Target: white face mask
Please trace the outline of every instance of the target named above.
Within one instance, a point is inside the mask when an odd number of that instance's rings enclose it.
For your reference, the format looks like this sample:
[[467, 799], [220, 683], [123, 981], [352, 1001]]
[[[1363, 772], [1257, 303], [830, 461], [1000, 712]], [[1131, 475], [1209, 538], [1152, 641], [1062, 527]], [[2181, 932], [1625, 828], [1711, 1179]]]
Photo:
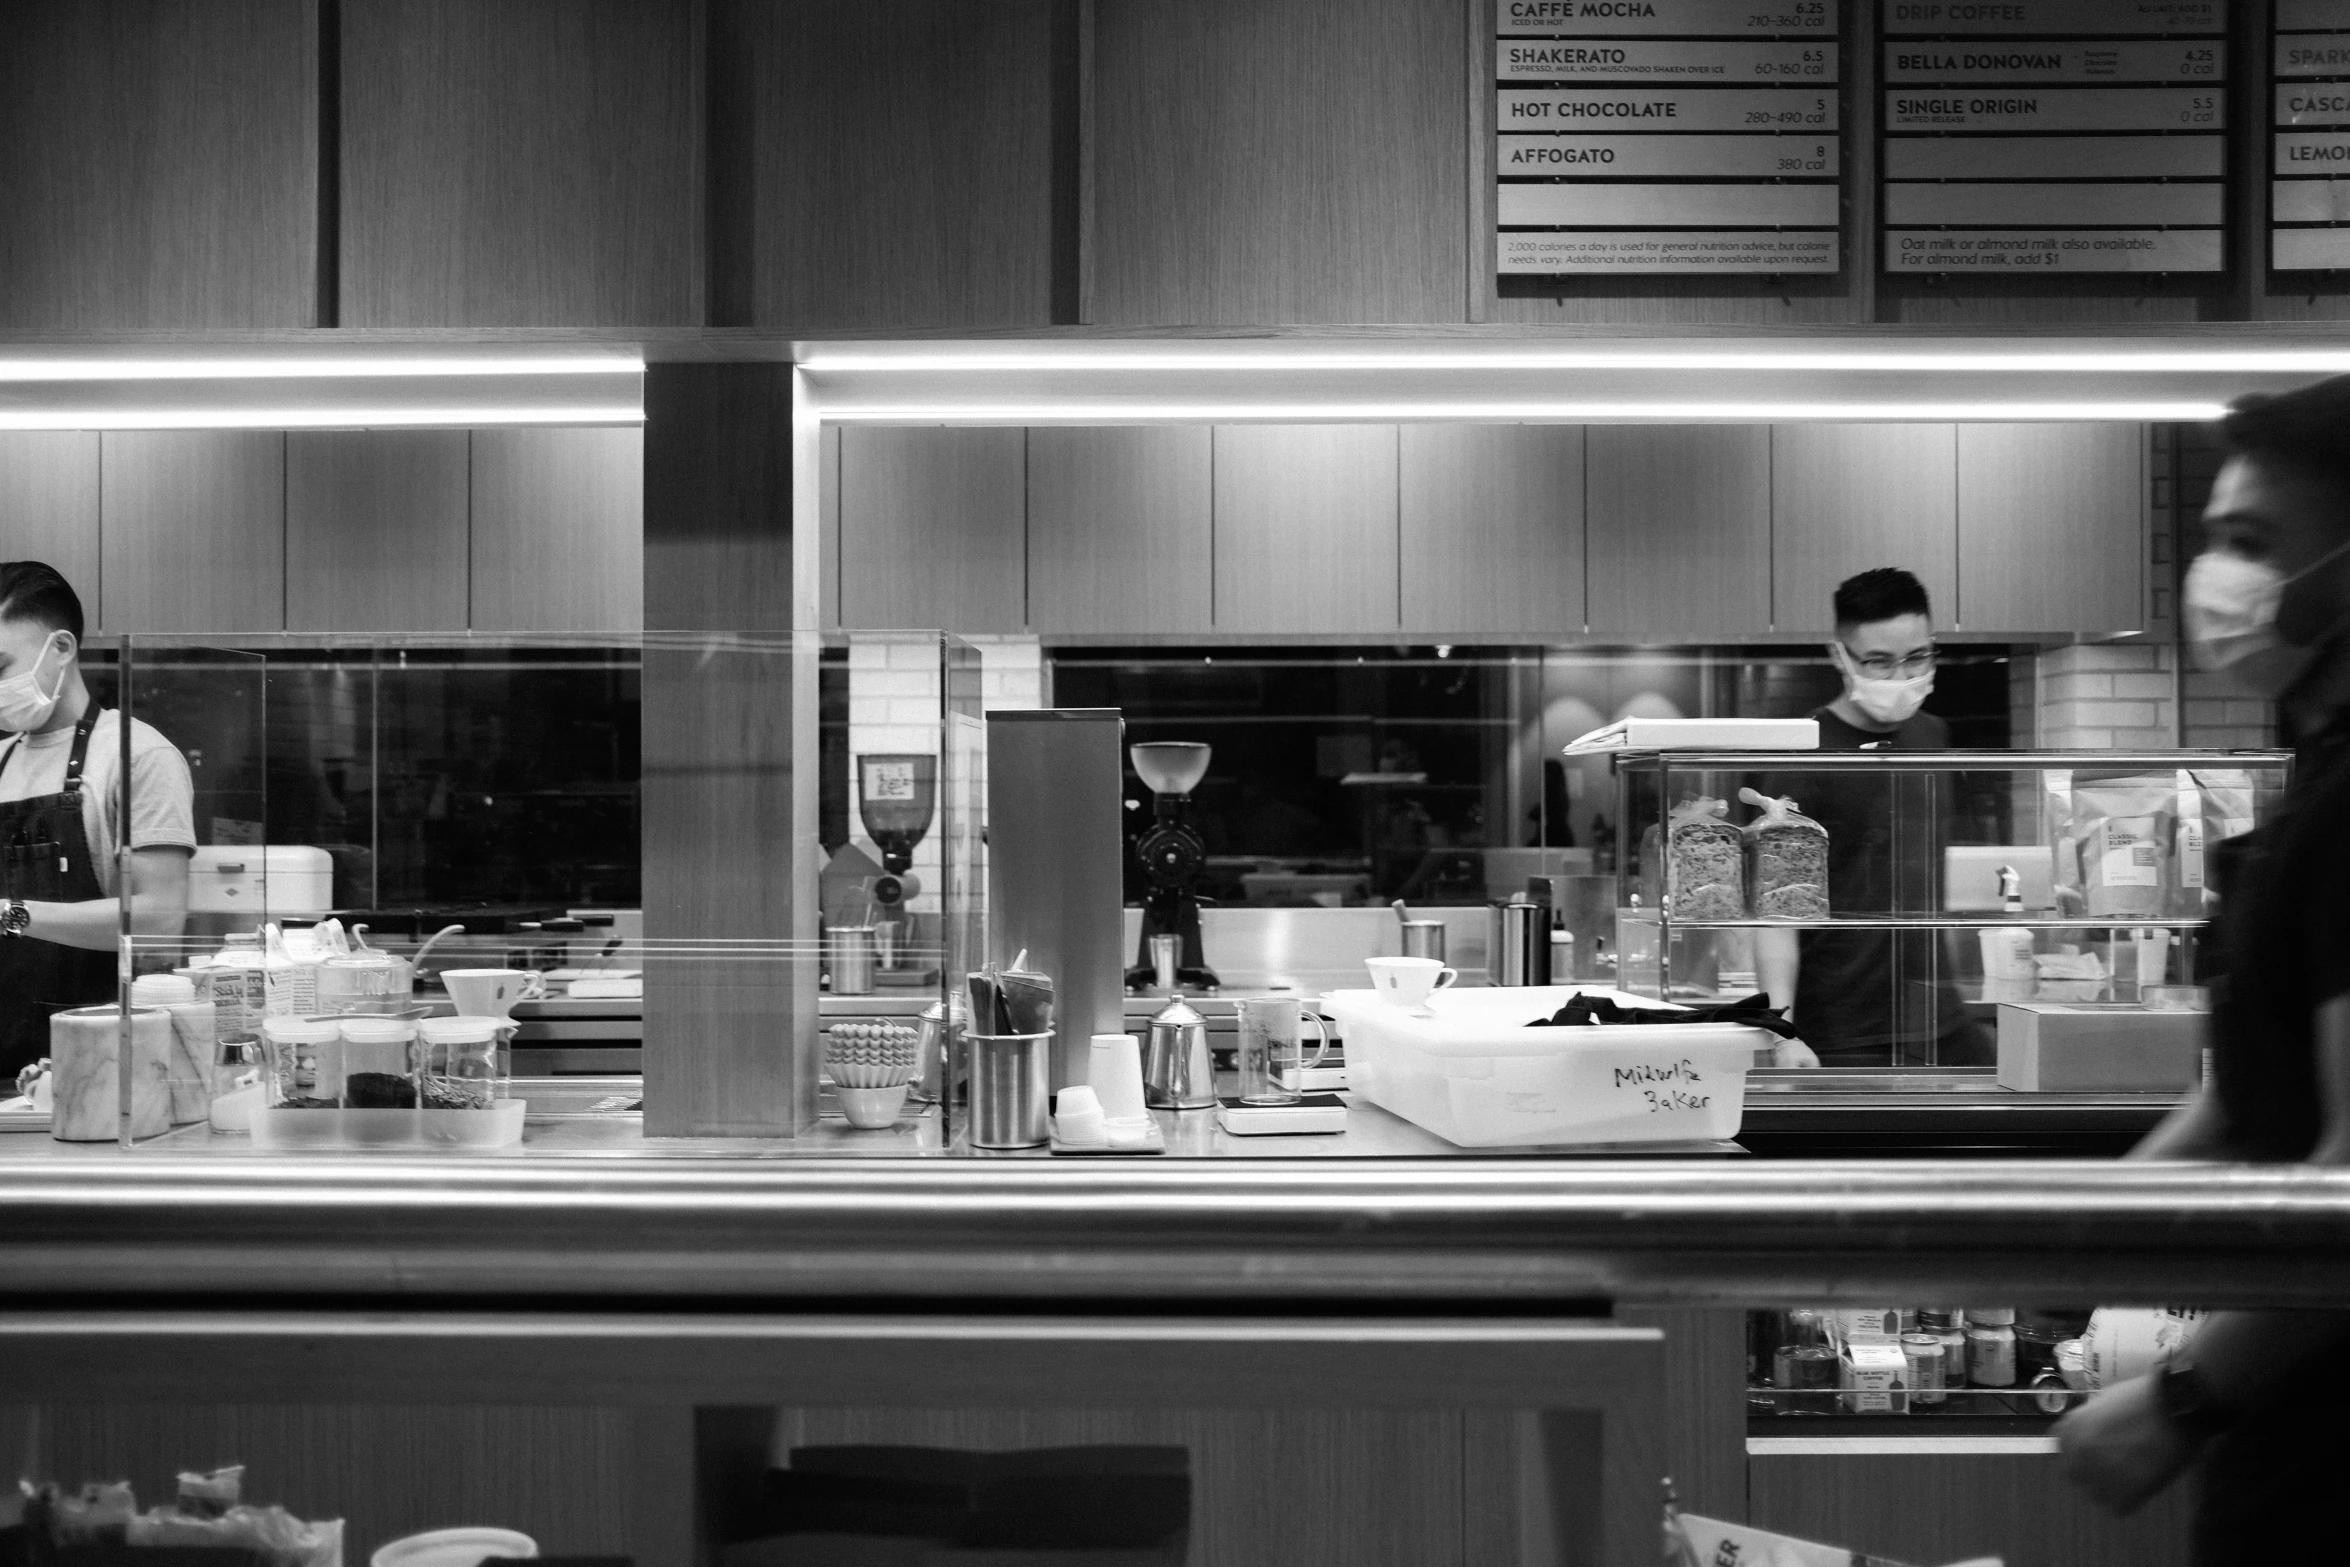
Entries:
[[61, 697], [66, 671], [61, 664], [52, 688], [45, 693], [41, 690], [39, 677], [42, 660], [57, 643], [54, 633], [43, 645], [31, 668], [22, 673], [0, 680], [0, 731], [18, 733], [31, 732], [49, 719]]
[[1854, 663], [1848, 651], [1838, 644], [1836, 651], [1838, 665], [1845, 678], [1849, 697], [1862, 713], [1877, 723], [1894, 726], [1905, 723], [1918, 712], [1934, 686], [1934, 672], [1930, 669], [1916, 676], [1883, 678], [1869, 676]]
[[2276, 627], [2285, 588], [2350, 552], [2347, 542], [2290, 576], [2270, 564], [2228, 552], [2207, 550], [2191, 561], [2182, 586], [2182, 606], [2189, 635], [2204, 668], [2231, 672], [2238, 681], [2261, 695], [2273, 697], [2288, 687], [2306, 664], [2313, 651], [2286, 644]]

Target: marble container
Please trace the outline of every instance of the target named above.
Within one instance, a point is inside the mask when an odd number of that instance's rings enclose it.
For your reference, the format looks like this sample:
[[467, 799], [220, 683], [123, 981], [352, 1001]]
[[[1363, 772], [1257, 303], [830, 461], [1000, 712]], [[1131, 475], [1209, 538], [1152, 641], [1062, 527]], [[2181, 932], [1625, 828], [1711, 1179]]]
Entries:
[[217, 1051], [216, 1006], [208, 995], [209, 985], [200, 988], [190, 976], [174, 973], [142, 975], [133, 981], [130, 998], [135, 1009], [158, 1005], [171, 1015], [174, 1038], [170, 1065], [171, 1119], [176, 1126], [204, 1120], [208, 1115]]
[[[58, 1013], [51, 1018], [50, 1047], [54, 1101], [50, 1134], [60, 1141], [110, 1141], [120, 1136], [120, 1012], [115, 1006], [96, 1006]], [[146, 1137], [162, 1134], [171, 1124], [172, 1096], [170, 1078], [174, 1039], [171, 1014], [160, 1008], [132, 1008], [131, 1136]]]

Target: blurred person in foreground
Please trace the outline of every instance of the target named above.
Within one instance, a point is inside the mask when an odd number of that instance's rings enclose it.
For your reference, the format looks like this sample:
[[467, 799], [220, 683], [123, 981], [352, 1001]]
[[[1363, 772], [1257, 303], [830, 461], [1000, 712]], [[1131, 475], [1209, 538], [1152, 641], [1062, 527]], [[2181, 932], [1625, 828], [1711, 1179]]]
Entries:
[[[2217, 855], [2221, 903], [2206, 949], [2217, 955], [2210, 1083], [2176, 1109], [2129, 1158], [2350, 1165], [2350, 833], [2350, 493], [2350, 376], [2277, 397], [2237, 402], [2221, 427], [2231, 450], [2203, 519], [2208, 542], [2184, 578], [2185, 621], [2201, 662], [2279, 704], [2280, 728], [2296, 746], [2296, 763], [2284, 799], [2254, 833], [2227, 843]], [[2187, 1348], [2154, 1373], [2106, 1388], [2056, 1427], [2068, 1476], [2116, 1512], [2134, 1511], [2200, 1458], [2192, 1559], [2197, 1565], [2338, 1561], [2342, 1523], [2335, 1486], [2350, 1455], [2338, 1394], [2350, 1388], [2337, 1363], [2350, 1346], [2350, 1313], [2221, 1311], [2206, 1320]]]

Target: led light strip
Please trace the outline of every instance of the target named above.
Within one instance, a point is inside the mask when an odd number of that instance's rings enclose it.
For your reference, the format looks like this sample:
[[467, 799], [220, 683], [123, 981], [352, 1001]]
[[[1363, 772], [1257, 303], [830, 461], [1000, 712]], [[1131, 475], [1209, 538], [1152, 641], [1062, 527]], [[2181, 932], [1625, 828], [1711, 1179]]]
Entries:
[[56, 411], [0, 410], [0, 430], [35, 431], [90, 430], [259, 429], [351, 429], [375, 427], [475, 427], [517, 425], [641, 425], [646, 418], [640, 407], [616, 405], [537, 407], [345, 407], [276, 409], [156, 409], [118, 408]]
[[356, 358], [344, 359], [274, 358], [129, 360], [125, 359], [0, 360], [0, 382], [111, 381], [141, 380], [444, 377], [643, 373], [644, 361], [632, 356], [573, 356], [534, 358]]
[[2193, 402], [1968, 403], [1910, 404], [1878, 402], [1848, 404], [1663, 402], [1659, 403], [1457, 403], [1422, 401], [1388, 403], [1160, 404], [1074, 401], [1054, 404], [874, 404], [820, 409], [824, 421], [846, 423], [1111, 424], [1145, 422], [1406, 422], [1436, 420], [1492, 422], [1681, 422], [1685, 423], [1888, 422], [2036, 422], [2059, 421], [2209, 422], [2226, 414], [2223, 404]]
[[1388, 353], [1146, 352], [1085, 353], [989, 352], [888, 355], [820, 352], [798, 364], [806, 373], [929, 373], [975, 371], [1096, 371], [1499, 370], [1727, 370], [1867, 372], [2100, 373], [2350, 373], [2350, 348], [2315, 350], [2155, 350], [2143, 352], [2014, 351], [1983, 353], [1692, 350], [1684, 352], [1592, 350]]

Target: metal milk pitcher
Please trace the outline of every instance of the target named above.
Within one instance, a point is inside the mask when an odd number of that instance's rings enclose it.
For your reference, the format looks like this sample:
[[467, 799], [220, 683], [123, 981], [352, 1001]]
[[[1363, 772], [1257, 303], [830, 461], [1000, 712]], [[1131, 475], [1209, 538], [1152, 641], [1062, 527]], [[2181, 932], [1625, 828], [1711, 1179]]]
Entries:
[[1173, 1000], [1151, 1019], [1146, 1037], [1143, 1066], [1145, 1102], [1148, 1107], [1184, 1110], [1213, 1108], [1216, 1100], [1205, 1018], [1180, 998]]

